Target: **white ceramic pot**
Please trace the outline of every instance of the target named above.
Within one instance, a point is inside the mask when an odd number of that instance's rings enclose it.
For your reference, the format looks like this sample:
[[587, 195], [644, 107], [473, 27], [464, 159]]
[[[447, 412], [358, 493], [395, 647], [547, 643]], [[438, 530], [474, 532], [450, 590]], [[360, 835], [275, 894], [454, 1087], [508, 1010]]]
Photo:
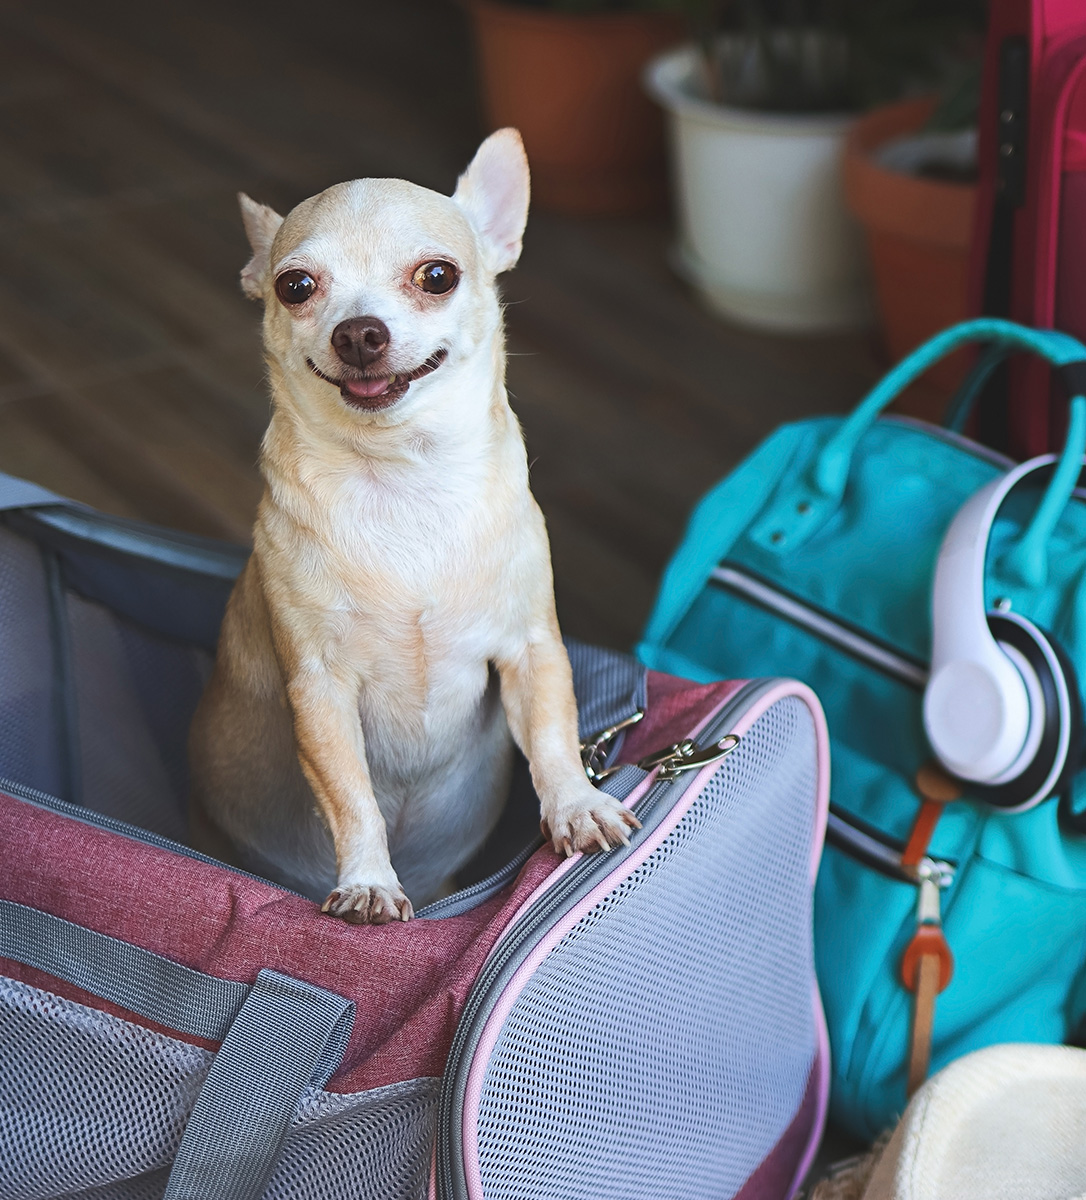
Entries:
[[872, 321], [873, 307], [862, 233], [844, 205], [842, 171], [844, 139], [855, 117], [840, 114], [794, 115], [727, 107], [707, 101], [700, 92], [700, 62], [694, 47], [681, 47], [651, 61], [644, 76], [647, 89], [669, 114], [679, 236], [674, 263], [714, 311], [751, 326], [782, 331], [809, 332], [856, 328]]

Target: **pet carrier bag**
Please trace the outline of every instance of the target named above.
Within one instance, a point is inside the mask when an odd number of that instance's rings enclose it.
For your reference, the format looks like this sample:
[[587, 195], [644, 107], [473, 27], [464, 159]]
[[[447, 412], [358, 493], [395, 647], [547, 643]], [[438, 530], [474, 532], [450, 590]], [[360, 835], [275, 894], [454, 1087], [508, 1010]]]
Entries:
[[[697, 686], [646, 671], [625, 657], [572, 645], [588, 774], [635, 809], [642, 823], [628, 848], [562, 860], [539, 841], [406, 924], [355, 927], [320, 914], [314, 902], [185, 848], [185, 731], [209, 668], [223, 604], [245, 554], [233, 548], [105, 516], [0, 476], [0, 848], [0, 1198], [271, 1200], [633, 1198], [785, 1200], [807, 1170], [822, 1128], [828, 1083], [827, 1050], [811, 950], [811, 894], [828, 800], [826, 738], [819, 704], [804, 685], [782, 679]], [[517, 832], [514, 795], [495, 837], [507, 845]], [[528, 795], [523, 826], [538, 833], [538, 801]]]
[[[978, 203], [970, 266], [970, 308], [973, 313], [1011, 318], [1026, 325], [1060, 330], [1086, 339], [1086, 6], [1079, 0], [990, 0], [979, 124], [979, 169]], [[983, 439], [1022, 457], [1058, 448], [1062, 433], [1067, 394], [1040, 359], [1019, 359], [997, 375], [979, 413]]]
[[[783, 665], [817, 690], [826, 709], [833, 756], [831, 815], [815, 904], [816, 960], [833, 1050], [831, 1114], [864, 1138], [874, 1137], [906, 1107], [908, 1066], [917, 1083], [927, 1054], [936, 1068], [973, 1049], [1004, 1041], [1063, 1042], [1086, 1015], [1086, 790], [1075, 666], [1086, 667], [1086, 505], [1071, 496], [1086, 440], [1086, 401], [1076, 397], [1068, 446], [1054, 475], [1050, 456], [1021, 467], [954, 433], [905, 418], [875, 419], [896, 394], [941, 356], [973, 341], [1041, 355], [1081, 394], [1086, 348], [1068, 335], [1030, 330], [999, 320], [976, 320], [941, 333], [894, 368], [847, 419], [826, 416], [780, 429], [702, 500], [667, 571], [638, 655], [651, 667], [702, 680], [770, 671]], [[932, 756], [924, 716], [933, 646], [933, 583], [938, 559], [942, 584], [936, 651], [961, 629], [980, 640], [1027, 684], [1030, 718], [1020, 764], [984, 786], [966, 785], [964, 799], [947, 804], [957, 786], [938, 770], [918, 773]], [[993, 710], [971, 694], [931, 726], [939, 744]], [[950, 526], [959, 533], [983, 515], [971, 538], [940, 552]], [[979, 675], [962, 655], [967, 682]]]

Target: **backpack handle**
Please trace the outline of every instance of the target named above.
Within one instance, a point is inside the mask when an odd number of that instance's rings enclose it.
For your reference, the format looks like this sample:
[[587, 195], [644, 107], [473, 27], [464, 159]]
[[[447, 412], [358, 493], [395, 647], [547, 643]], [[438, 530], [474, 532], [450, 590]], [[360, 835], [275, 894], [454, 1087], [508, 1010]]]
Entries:
[[[920, 346], [887, 373], [835, 432], [795, 488], [788, 489], [752, 528], [751, 537], [761, 546], [781, 553], [806, 542], [839, 507], [847, 485], [856, 446], [886, 407], [914, 380], [941, 358], [962, 346], [977, 342], [991, 343], [1010, 351], [1030, 351], [1045, 359], [1063, 375], [1068, 392], [1072, 395], [1070, 432], [1060, 460], [1064, 469], [1055, 471], [1043, 501], [1023, 539], [1029, 550], [1016, 555], [1018, 575], [1032, 583], [1045, 574], [1043, 544], [1072, 492], [1083, 452], [1070, 433], [1080, 425], [1086, 427], [1086, 346], [1069, 335], [1054, 330], [1035, 330], [1001, 318], [980, 318], [951, 326]], [[1028, 559], [1033, 565], [1027, 569], [1023, 566]]]

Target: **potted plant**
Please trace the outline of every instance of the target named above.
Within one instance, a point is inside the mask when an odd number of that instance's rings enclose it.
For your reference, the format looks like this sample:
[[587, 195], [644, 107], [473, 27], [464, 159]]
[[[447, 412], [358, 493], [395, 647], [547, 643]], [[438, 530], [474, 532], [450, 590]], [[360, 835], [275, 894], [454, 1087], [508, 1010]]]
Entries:
[[860, 111], [937, 75], [962, 27], [975, 20], [980, 0], [735, 0], [734, 4], [687, 0], [686, 11], [698, 34], [693, 42], [654, 59], [646, 71], [646, 87], [669, 114], [679, 230], [675, 261], [712, 309], [750, 325], [777, 330], [818, 331], [854, 327], [870, 321], [873, 307], [862, 233], [845, 205], [842, 169], [845, 141]]
[[532, 169], [533, 201], [545, 208], [575, 214], [622, 214], [662, 208], [667, 192], [663, 123], [660, 113], [646, 98], [640, 86], [641, 71], [650, 58], [682, 37], [683, 23], [676, 9], [681, 0], [464, 0], [472, 19], [484, 114], [491, 129], [511, 124], [520, 130]]

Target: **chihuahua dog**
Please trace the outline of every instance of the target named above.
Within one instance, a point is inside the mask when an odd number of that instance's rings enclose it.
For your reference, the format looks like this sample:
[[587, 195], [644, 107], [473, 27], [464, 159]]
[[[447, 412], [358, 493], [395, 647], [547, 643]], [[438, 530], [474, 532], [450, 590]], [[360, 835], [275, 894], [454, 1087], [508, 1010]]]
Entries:
[[529, 761], [545, 834], [564, 853], [612, 849], [639, 823], [628, 810], [590, 784], [581, 766], [571, 672], [556, 620], [548, 540], [542, 515], [530, 493], [523, 436], [507, 401], [502, 314], [495, 277], [517, 263], [527, 215], [530, 176], [519, 134], [507, 128], [484, 140], [451, 198], [401, 180], [364, 179], [335, 186], [295, 207], [285, 218], [244, 196], [238, 197], [253, 256], [242, 272], [243, 290], [264, 303], [264, 342], [274, 406], [260, 461], [266, 486], [255, 526], [253, 553], [228, 602], [214, 671], [195, 717], [190, 740], [194, 826], [243, 865], [320, 900], [325, 912], [357, 924], [409, 919], [482, 844], [504, 805], [515, 741]]

